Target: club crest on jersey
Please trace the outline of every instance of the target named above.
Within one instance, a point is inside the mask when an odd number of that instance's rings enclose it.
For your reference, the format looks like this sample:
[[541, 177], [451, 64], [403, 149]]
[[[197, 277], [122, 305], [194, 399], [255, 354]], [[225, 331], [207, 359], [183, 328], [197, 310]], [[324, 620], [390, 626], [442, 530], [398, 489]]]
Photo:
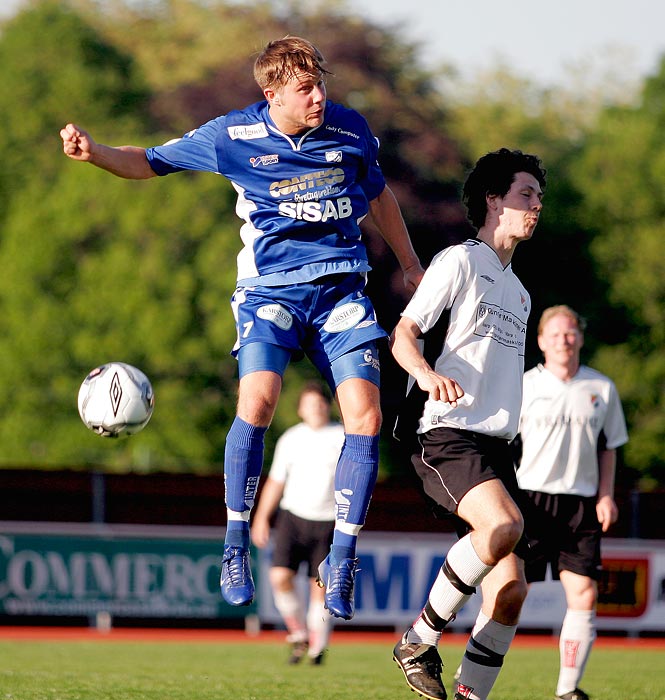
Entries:
[[351, 329], [359, 323], [365, 315], [365, 309], [361, 304], [354, 302], [350, 302], [334, 309], [331, 313], [323, 327], [324, 330], [331, 333], [336, 333]]
[[264, 320], [270, 321], [283, 330], [289, 330], [293, 323], [293, 316], [284, 307], [278, 304], [271, 304], [260, 307], [257, 312], [258, 317]]
[[253, 167], [271, 165], [279, 163], [279, 158], [278, 154], [272, 154], [266, 155], [252, 157], [248, 160]]
[[249, 140], [253, 139], [264, 138], [268, 136], [268, 133], [265, 124], [263, 122], [255, 124], [245, 125], [229, 126], [227, 129], [229, 135], [232, 140]]
[[342, 162], [342, 151], [337, 150], [333, 151], [326, 151], [325, 156], [327, 162], [332, 162], [337, 163]]

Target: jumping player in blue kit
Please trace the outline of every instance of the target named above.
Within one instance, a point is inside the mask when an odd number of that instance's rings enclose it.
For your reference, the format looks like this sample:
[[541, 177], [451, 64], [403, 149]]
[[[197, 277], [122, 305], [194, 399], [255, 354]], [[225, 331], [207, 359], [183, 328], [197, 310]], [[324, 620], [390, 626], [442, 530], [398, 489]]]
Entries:
[[335, 475], [336, 526], [330, 552], [319, 567], [319, 582], [326, 588], [325, 603], [331, 615], [346, 619], [353, 617], [357, 535], [364, 524], [378, 470], [378, 449], [380, 422], [378, 340], [387, 336], [377, 322], [372, 303], [363, 293], [369, 266], [359, 224], [369, 214], [400, 263], [408, 291], [415, 290], [424, 272], [413, 248], [397, 202], [377, 163], [378, 143], [361, 114], [326, 100], [324, 59], [316, 47], [300, 37], [288, 37], [268, 43], [255, 61], [254, 76], [266, 100], [217, 118], [165, 145], [146, 149], [133, 146], [111, 147], [96, 143], [86, 131], [70, 123], [60, 131], [66, 156], [90, 163], [121, 177], [139, 180], [180, 171], [208, 171], [226, 176], [238, 193], [236, 211], [243, 222], [240, 233], [244, 246], [238, 256], [238, 282], [231, 302], [238, 332], [233, 352], [240, 366], [237, 414], [227, 436], [224, 467], [227, 526], [220, 581], [223, 598], [232, 605], [247, 605], [253, 601], [254, 591], [249, 555], [249, 521], [262, 470], [265, 433], [271, 422], [281, 391], [283, 374], [292, 356], [307, 355], [335, 392], [345, 428], [345, 440]]

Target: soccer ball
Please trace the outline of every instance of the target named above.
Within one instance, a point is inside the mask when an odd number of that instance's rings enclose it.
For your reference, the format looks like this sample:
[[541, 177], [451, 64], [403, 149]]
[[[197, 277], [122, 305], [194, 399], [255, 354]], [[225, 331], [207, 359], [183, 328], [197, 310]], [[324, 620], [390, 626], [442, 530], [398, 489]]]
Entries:
[[78, 395], [78, 410], [83, 423], [95, 433], [105, 437], [115, 437], [137, 433], [144, 428], [150, 419], [154, 408], [154, 395], [150, 381], [144, 373], [131, 365], [120, 362], [110, 362], [92, 370], [81, 384]]

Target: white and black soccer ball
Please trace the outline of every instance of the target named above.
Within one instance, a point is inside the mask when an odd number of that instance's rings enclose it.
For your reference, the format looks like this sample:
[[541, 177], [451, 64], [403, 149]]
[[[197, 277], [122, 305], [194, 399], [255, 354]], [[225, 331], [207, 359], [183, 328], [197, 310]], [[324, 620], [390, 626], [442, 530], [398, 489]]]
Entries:
[[120, 362], [109, 362], [92, 370], [81, 384], [78, 395], [78, 410], [83, 423], [92, 431], [104, 437], [115, 437], [134, 434], [142, 430], [151, 418], [154, 407], [154, 395], [151, 383], [145, 374], [134, 366]]

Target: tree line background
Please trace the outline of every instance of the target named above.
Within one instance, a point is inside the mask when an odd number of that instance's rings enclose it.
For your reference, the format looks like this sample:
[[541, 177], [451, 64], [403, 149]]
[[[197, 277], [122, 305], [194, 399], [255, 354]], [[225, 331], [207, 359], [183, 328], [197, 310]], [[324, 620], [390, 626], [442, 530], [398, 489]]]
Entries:
[[[224, 440], [235, 411], [237, 368], [229, 353], [236, 336], [229, 301], [235, 282], [235, 258], [240, 248], [234, 191], [225, 179], [211, 174], [186, 174], [131, 183], [64, 157], [58, 131], [69, 120], [81, 125], [102, 143], [146, 145], [160, 144], [222, 113], [262, 99], [252, 77], [253, 58], [268, 40], [288, 34], [305, 35], [321, 49], [334, 75], [328, 81], [329, 97], [362, 111], [381, 142], [381, 165], [397, 197], [423, 265], [442, 247], [473, 235], [460, 200], [461, 185], [469, 168], [482, 153], [505, 146], [539, 154], [548, 172], [545, 208], [533, 240], [518, 248], [512, 265], [532, 296], [533, 308], [527, 341], [527, 368], [541, 360], [534, 335], [540, 311], [551, 304], [568, 303], [589, 320], [582, 360], [613, 377], [621, 394], [630, 432], [619, 480], [649, 491], [665, 482], [665, 254], [665, 59], [642, 83], [540, 88], [503, 67], [463, 84], [451, 66], [426, 71], [419, 62], [417, 47], [401, 40], [398, 28], [373, 26], [342, 3], [245, 3], [198, 0], [33, 0], [0, 26], [0, 154], [0, 384], [0, 468], [19, 467], [218, 473], [223, 463]], [[86, 431], [77, 415], [77, 387], [91, 368], [111, 359], [134, 363], [150, 376], [156, 393], [156, 410], [147, 430], [127, 440], [106, 440]], [[368, 222], [365, 233], [373, 265], [368, 287], [384, 329], [392, 330], [407, 299], [394, 257]], [[384, 428], [382, 475], [406, 469], [394, 460], [388, 436], [406, 380], [385, 347], [382, 357]], [[296, 421], [295, 402], [302, 383], [315, 374], [306, 361], [289, 367], [280, 406], [268, 436], [266, 466], [278, 434]]]

